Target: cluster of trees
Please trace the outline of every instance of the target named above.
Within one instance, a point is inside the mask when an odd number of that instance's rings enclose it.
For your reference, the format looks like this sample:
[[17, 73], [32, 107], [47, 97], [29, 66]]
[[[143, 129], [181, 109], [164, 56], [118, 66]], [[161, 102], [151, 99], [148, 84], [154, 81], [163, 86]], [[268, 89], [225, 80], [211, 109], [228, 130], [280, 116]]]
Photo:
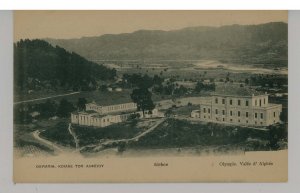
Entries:
[[139, 74], [124, 74], [123, 76], [123, 80], [124, 84], [131, 88], [137, 87], [144, 88], [149, 88], [156, 85], [160, 85], [164, 82], [164, 78], [157, 76], [159, 75], [155, 75], [152, 77], [148, 76], [147, 74], [143, 75]]
[[125, 82], [131, 88], [133, 88], [131, 95], [131, 100], [137, 104], [137, 108], [143, 112], [143, 114], [147, 111], [151, 112], [151, 110], [153, 110], [155, 106], [152, 100], [152, 94], [149, 90], [153, 85], [157, 84], [161, 84], [162, 81], [163, 83], [163, 79], [162, 79], [156, 75], [152, 78], [147, 75], [135, 74], [130, 75], [128, 74], [124, 74], [123, 77], [123, 82]]
[[15, 86], [22, 91], [30, 89], [35, 89], [38, 87], [43, 87], [53, 89], [53, 88], [62, 87], [75, 90], [82, 89], [91, 89], [96, 88], [98, 80], [112, 80], [116, 75], [116, 69], [109, 69], [104, 66], [89, 61], [74, 52], [69, 52], [58, 46], [54, 47], [47, 42], [42, 40], [32, 40], [24, 39], [26, 40], [21, 40], [14, 44], [14, 76]]
[[178, 85], [178, 83], [173, 82], [170, 81], [166, 82], [166, 85], [158, 85], [152, 88], [155, 93], [167, 95], [172, 95], [181, 96], [187, 93], [188, 89], [182, 85]]
[[200, 81], [198, 82], [197, 83], [195, 89], [196, 92], [207, 91], [215, 91], [215, 89], [216, 85], [214, 83], [208, 84], [204, 84], [204, 83]]
[[245, 79], [245, 83], [254, 86], [261, 86], [263, 87], [267, 85], [272, 88], [272, 86], [273, 88], [276, 84], [278, 88], [279, 87], [283, 85], [288, 85], [288, 80], [287, 76], [275, 75], [260, 75], [258, 76], [254, 75], [249, 78], [251, 79]]
[[269, 140], [268, 145], [271, 151], [272, 150], [278, 150], [280, 147], [280, 141], [287, 141], [288, 136], [287, 125], [282, 124], [278, 124], [276, 125], [272, 125], [268, 127], [269, 131], [269, 137], [268, 135]]
[[[75, 105], [70, 102], [64, 98], [63, 98], [58, 103], [53, 100], [47, 100], [43, 103], [35, 104], [24, 104], [16, 105], [14, 108], [14, 122], [17, 123], [28, 123], [32, 122], [33, 119], [46, 119], [51, 117], [58, 116], [56, 117], [66, 118], [70, 117], [70, 113], [76, 110], [76, 109], [81, 111], [85, 109], [85, 105], [87, 102], [85, 98], [78, 98], [77, 104]], [[33, 115], [33, 114], [35, 112], [39, 114]]]

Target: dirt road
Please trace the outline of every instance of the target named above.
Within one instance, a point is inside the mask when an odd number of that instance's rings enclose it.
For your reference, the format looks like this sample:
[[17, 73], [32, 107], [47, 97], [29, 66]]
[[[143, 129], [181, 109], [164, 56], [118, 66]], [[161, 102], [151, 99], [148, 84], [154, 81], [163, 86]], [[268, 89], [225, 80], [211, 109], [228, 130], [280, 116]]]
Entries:
[[74, 92], [70, 93], [64, 94], [52, 96], [41, 98], [34, 99], [22, 101], [16, 102], [13, 104], [19, 104], [31, 102], [43, 100], [54, 98], [64, 96], [72, 95], [80, 93], [81, 92]]
[[62, 148], [58, 146], [52, 142], [48, 140], [44, 139], [39, 136], [40, 132], [41, 131], [37, 130], [32, 133], [34, 138], [40, 142], [53, 149], [58, 152], [63, 152], [66, 151]]

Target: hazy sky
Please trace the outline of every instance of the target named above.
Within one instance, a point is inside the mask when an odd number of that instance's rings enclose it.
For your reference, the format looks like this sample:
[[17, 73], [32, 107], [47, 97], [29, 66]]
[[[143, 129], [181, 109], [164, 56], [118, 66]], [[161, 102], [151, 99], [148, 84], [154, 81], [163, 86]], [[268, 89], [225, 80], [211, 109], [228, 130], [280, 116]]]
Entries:
[[105, 34], [114, 34], [131, 32], [142, 29], [161, 30], [167, 30], [180, 29], [185, 27], [198, 26], [216, 26], [236, 24], [257, 24], [275, 21], [282, 21], [287, 22], [287, 11], [15, 11], [14, 18], [15, 26], [14, 24], [15, 41], [25, 37], [30, 39], [39, 38], [61, 38], [65, 39], [74, 38], [79, 38], [85, 36], [99, 36]]

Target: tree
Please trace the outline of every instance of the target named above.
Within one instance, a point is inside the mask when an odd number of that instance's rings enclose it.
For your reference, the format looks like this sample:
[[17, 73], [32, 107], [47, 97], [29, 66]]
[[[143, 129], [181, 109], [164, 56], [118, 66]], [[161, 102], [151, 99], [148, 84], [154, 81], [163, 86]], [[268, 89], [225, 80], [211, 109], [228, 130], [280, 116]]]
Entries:
[[57, 110], [57, 104], [53, 101], [48, 99], [45, 103], [38, 104], [37, 106], [37, 110], [41, 112], [40, 113], [41, 117], [46, 118], [54, 116]]
[[248, 85], [249, 83], [249, 79], [247, 77], [245, 80], [245, 84]]
[[72, 103], [71, 103], [65, 99], [63, 98], [60, 102], [57, 112], [57, 115], [61, 117], [69, 117], [71, 112], [75, 110], [75, 109]]
[[199, 81], [200, 82], [197, 82], [195, 89], [196, 92], [202, 92], [200, 91], [204, 90], [204, 84], [203, 83]]
[[281, 146], [277, 143], [281, 140], [287, 140], [287, 130], [285, 126], [286, 125], [272, 125], [268, 127], [269, 131], [269, 142], [268, 144], [271, 150], [278, 150], [280, 147]]
[[137, 105], [138, 110], [142, 110], [144, 116], [144, 114], [145, 110], [149, 110], [149, 111], [153, 110], [155, 106], [151, 98], [152, 97], [152, 93], [146, 88], [137, 88], [139, 89], [134, 89], [132, 92], [131, 97], [134, 102], [138, 104]]
[[86, 110], [85, 106], [87, 102], [88, 101], [84, 98], [78, 98], [77, 107], [79, 111], [85, 111]]

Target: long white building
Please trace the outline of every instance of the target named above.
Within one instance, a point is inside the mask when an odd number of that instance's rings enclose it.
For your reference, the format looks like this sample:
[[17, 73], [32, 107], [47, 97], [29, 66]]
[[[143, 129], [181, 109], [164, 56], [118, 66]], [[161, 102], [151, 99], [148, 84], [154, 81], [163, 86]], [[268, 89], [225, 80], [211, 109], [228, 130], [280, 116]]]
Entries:
[[119, 112], [128, 111], [136, 111], [137, 109], [137, 104], [132, 102], [130, 103], [126, 103], [118, 104], [103, 106], [99, 105], [94, 102], [86, 104], [86, 111], [92, 110], [98, 112], [100, 114], [106, 114]]
[[134, 103], [127, 103], [119, 104], [104, 106], [98, 105], [94, 102], [93, 102], [91, 103], [86, 104], [86, 111], [76, 112], [71, 113], [71, 123], [74, 124], [84, 126], [103, 127], [108, 126], [112, 124], [122, 122], [127, 120], [133, 115], [140, 116], [138, 117], [143, 118], [143, 116], [147, 117], [151, 117], [159, 115], [157, 109], [152, 109], [151, 113], [147, 112], [146, 111], [144, 116], [141, 111], [137, 111], [137, 105]]

